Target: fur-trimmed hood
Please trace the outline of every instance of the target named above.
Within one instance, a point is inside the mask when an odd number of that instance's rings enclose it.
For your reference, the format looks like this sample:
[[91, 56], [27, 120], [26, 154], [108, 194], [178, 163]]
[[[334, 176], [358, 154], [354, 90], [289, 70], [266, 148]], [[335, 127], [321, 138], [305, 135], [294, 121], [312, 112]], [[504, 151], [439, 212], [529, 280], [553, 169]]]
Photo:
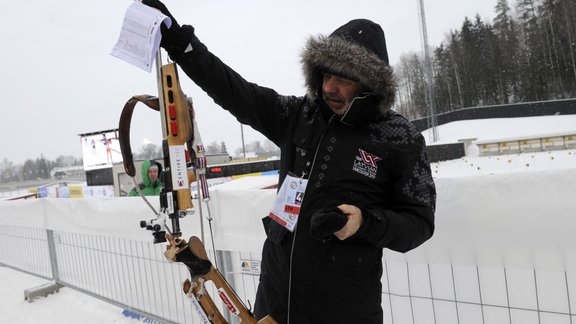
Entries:
[[360, 82], [371, 93], [377, 97], [377, 104], [379, 112], [383, 114], [389, 110], [394, 103], [397, 86], [392, 69], [389, 65], [384, 34], [379, 25], [365, 19], [356, 19], [342, 26], [328, 36], [319, 35], [311, 37], [307, 42], [302, 52], [301, 59], [309, 98], [315, 100], [321, 97], [322, 74], [327, 72]]

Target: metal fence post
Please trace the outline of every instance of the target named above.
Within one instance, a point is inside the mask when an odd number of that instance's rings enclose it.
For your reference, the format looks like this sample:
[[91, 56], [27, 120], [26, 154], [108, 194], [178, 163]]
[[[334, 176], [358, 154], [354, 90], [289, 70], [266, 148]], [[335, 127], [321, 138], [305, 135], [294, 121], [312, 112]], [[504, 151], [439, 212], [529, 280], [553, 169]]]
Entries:
[[56, 251], [55, 237], [53, 231], [54, 230], [47, 229], [47, 240], [50, 260], [52, 273], [52, 279], [55, 283], [59, 282], [60, 277], [59, 279], [58, 263]]
[[47, 236], [47, 241], [52, 273], [52, 282], [47, 283], [42, 285], [25, 290], [24, 293], [25, 300], [31, 302], [35, 299], [41, 297], [45, 297], [51, 294], [59, 292], [59, 289], [63, 287], [59, 282], [59, 277], [57, 259], [54, 237], [53, 231], [49, 229], [46, 230]]

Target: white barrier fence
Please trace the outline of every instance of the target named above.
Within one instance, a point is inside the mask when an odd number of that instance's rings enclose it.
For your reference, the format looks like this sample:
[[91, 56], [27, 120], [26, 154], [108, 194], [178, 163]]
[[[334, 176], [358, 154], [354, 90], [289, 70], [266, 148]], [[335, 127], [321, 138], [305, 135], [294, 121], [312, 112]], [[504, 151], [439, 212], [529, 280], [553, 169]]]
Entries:
[[[576, 168], [556, 171], [543, 171], [501, 175], [437, 179], [438, 196], [436, 230], [433, 238], [422, 246], [404, 255], [386, 250], [384, 259], [383, 292], [382, 301], [385, 323], [408, 324], [492, 323], [529, 324], [533, 323], [568, 324], [576, 323], [576, 181]], [[46, 278], [163, 322], [172, 323], [193, 323], [196, 319], [189, 302], [181, 291], [181, 283], [189, 276], [184, 266], [167, 262], [162, 255], [164, 245], [153, 245], [150, 233], [138, 228], [139, 221], [154, 216], [140, 198], [111, 198], [107, 199], [44, 199], [0, 202], [0, 263], [30, 273]], [[217, 255], [210, 253], [243, 300], [253, 301], [257, 285], [261, 243], [264, 238], [260, 218], [265, 215], [274, 195], [274, 190], [216, 190], [210, 203], [214, 224]], [[182, 233], [200, 236], [198, 216], [182, 219]]]

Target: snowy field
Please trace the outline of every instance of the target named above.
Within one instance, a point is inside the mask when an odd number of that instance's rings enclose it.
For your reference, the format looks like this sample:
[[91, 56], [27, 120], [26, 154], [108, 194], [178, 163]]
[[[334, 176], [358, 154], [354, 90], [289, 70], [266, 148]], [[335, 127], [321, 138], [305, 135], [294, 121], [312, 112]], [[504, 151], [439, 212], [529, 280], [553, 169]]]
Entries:
[[474, 157], [465, 157], [457, 159], [432, 163], [431, 168], [434, 178], [447, 178], [467, 176], [478, 176], [502, 174], [510, 174], [550, 170], [569, 169], [576, 167], [576, 150], [560, 150], [556, 151], [538, 152], [520, 154], [510, 154], [494, 156]]
[[551, 116], [542, 116], [511, 118], [499, 118], [472, 120], [463, 120], [444, 124], [438, 127], [438, 141], [431, 143], [431, 137], [429, 129], [423, 132], [428, 145], [433, 145], [453, 143], [457, 143], [459, 139], [466, 139], [475, 138], [479, 141], [488, 141], [497, 139], [540, 136], [576, 131], [576, 115], [555, 115]]
[[53, 324], [74, 323], [91, 324], [114, 323], [138, 323], [138, 321], [122, 316], [122, 309], [69, 288], [61, 288], [59, 292], [46, 298], [39, 298], [30, 303], [24, 299], [24, 290], [38, 286], [49, 282], [40, 278], [0, 266], [0, 275], [2, 282], [0, 292], [0, 323], [37, 324]]
[[[515, 139], [552, 136], [556, 134], [576, 134], [576, 115], [557, 115], [516, 118], [501, 118], [457, 121], [445, 124], [438, 127], [437, 131], [439, 139], [432, 143], [430, 130], [422, 132], [429, 145], [434, 145], [456, 143], [460, 140], [475, 138], [477, 142], [496, 141], [515, 138]], [[505, 154], [493, 156], [478, 156], [477, 149], [468, 156], [457, 159], [432, 163], [431, 166], [434, 178], [446, 178], [468, 176], [479, 176], [501, 174], [510, 174], [526, 172], [576, 168], [576, 150], [561, 150], [516, 154]]]
[[[445, 226], [437, 230], [436, 235], [441, 236], [445, 230], [461, 221], [476, 217], [474, 209], [492, 210], [496, 218], [505, 206], [482, 206], [483, 197], [498, 191], [482, 185], [484, 180], [493, 179], [487, 182], [493, 186], [498, 181], [506, 183], [519, 181], [514, 175], [520, 173], [533, 172], [534, 176], [529, 185], [540, 184], [543, 190], [553, 190], [553, 182], [544, 187], [549, 172], [558, 177], [558, 172], [573, 176], [576, 165], [576, 150], [561, 150], [559, 151], [505, 155], [486, 157], [470, 156], [454, 160], [435, 163], [431, 165], [433, 174], [441, 191], [447, 195], [452, 194], [456, 197], [462, 190], [470, 190], [469, 201], [451, 201], [446, 197], [439, 197], [439, 202], [445, 204], [438, 207], [438, 223]], [[135, 323], [135, 320], [124, 317], [121, 309], [68, 288], [61, 288], [60, 292], [47, 298], [40, 298], [31, 303], [24, 300], [24, 290], [46, 283], [46, 281], [8, 268], [0, 267], [0, 275], [3, 279], [0, 290], [0, 323], [111, 323]], [[576, 131], [576, 115], [500, 119], [491, 119], [455, 122], [440, 126], [438, 130], [441, 139], [436, 143], [454, 143], [463, 138], [476, 138], [480, 140], [549, 134]], [[449, 211], [453, 208], [458, 208], [459, 204], [466, 204], [466, 215], [460, 215], [459, 220], [451, 217]], [[466, 177], [467, 181], [459, 187], [450, 185], [452, 179]], [[534, 226], [542, 221], [542, 216], [551, 217], [534, 210], [540, 220], [532, 218]], [[468, 240], [473, 242], [475, 230], [482, 233], [482, 229], [470, 228]], [[443, 237], [435, 237], [437, 244], [444, 244], [443, 239], [453, 242], [450, 236]], [[527, 196], [519, 196], [515, 203], [533, 200]], [[527, 195], [538, 194], [537, 189], [521, 192]], [[475, 218], [475, 224], [484, 224]], [[530, 228], [525, 223], [520, 228]], [[507, 211], [512, 215], [514, 207]], [[512, 217], [500, 220], [517, 219]], [[568, 187], [563, 188], [569, 191], [573, 191]], [[565, 232], [571, 230], [564, 227]], [[555, 232], [550, 228], [550, 234]], [[573, 244], [571, 238], [568, 243]]]

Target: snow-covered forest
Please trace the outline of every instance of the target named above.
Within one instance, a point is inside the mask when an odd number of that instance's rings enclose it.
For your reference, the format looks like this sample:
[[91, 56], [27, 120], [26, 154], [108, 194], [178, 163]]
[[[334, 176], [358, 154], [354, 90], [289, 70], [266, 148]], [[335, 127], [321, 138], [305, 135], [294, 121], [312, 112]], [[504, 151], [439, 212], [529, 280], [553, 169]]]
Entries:
[[[498, 0], [495, 10], [496, 15], [492, 22], [483, 21], [481, 17], [465, 18], [460, 29], [448, 32], [445, 41], [431, 49], [433, 72], [433, 87], [436, 111], [441, 113], [468, 107], [569, 98], [576, 96], [576, 2], [572, 0]], [[411, 119], [427, 116], [429, 110], [426, 93], [427, 89], [424, 56], [419, 53], [410, 53], [403, 56], [395, 68], [399, 85], [399, 91], [396, 109]]]

